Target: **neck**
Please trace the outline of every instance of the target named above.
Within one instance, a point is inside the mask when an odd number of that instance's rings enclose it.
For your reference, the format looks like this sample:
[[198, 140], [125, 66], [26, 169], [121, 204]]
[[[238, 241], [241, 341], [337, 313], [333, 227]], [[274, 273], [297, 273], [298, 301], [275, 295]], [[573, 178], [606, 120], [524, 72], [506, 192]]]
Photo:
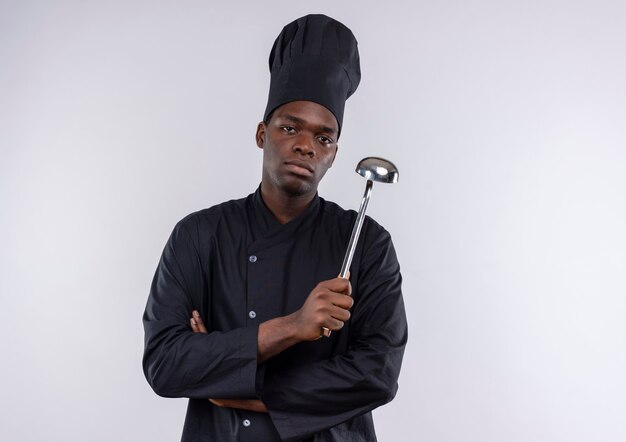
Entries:
[[289, 222], [305, 211], [315, 196], [316, 192], [301, 194], [303, 195], [290, 195], [278, 192], [272, 192], [268, 187], [265, 182], [261, 182], [261, 193], [264, 203], [278, 222], [284, 224]]

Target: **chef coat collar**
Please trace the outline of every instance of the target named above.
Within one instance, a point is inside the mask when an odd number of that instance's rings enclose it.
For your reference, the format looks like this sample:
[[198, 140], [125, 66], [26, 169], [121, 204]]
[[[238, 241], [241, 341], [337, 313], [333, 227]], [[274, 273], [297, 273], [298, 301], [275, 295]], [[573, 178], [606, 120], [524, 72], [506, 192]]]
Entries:
[[250, 253], [269, 247], [286, 240], [292, 239], [294, 235], [303, 230], [311, 227], [316, 219], [320, 209], [322, 200], [316, 193], [313, 199], [307, 208], [294, 219], [285, 224], [278, 222], [266, 205], [262, 198], [260, 185], [252, 196], [251, 214], [253, 229], [253, 236], [255, 239], [248, 249]]

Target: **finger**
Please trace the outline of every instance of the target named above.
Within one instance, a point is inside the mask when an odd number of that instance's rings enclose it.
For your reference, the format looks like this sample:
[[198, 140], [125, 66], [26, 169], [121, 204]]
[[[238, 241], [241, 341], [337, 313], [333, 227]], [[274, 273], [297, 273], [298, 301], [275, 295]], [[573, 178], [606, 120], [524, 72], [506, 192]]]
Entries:
[[336, 319], [331, 316], [329, 316], [324, 322], [323, 326], [324, 326], [331, 330], [335, 331], [339, 330], [344, 327], [344, 322]]
[[197, 333], [201, 331], [199, 330], [196, 322], [194, 318], [190, 318], [190, 324], [192, 331], [192, 332]]
[[343, 278], [339, 277], [335, 279], [339, 280], [342, 285], [337, 285], [335, 289], [332, 289], [332, 291], [345, 294], [346, 295], [351, 296], [352, 292], [352, 289], [351, 284], [349, 280], [350, 276], [349, 271], [348, 274], [346, 278]]
[[208, 333], [208, 332], [204, 323], [198, 311], [194, 310], [192, 314], [193, 314], [193, 318], [191, 319], [194, 319], [197, 325], [198, 331], [202, 333]]
[[354, 299], [350, 296], [342, 294], [330, 294], [329, 299], [332, 304], [339, 307], [343, 309], [350, 309], [354, 303]]
[[336, 306], [329, 310], [329, 315], [333, 318], [340, 321], [345, 322], [351, 317], [351, 313], [346, 309], [341, 308]]
[[[348, 279], [349, 281], [350, 277], [350, 271], [348, 270], [345, 278], [342, 279]], [[341, 275], [338, 275], [339, 278], [342, 278]]]
[[348, 279], [346, 279], [348, 283], [347, 286], [347, 290], [341, 293], [343, 293], [348, 296], [352, 296], [352, 287], [350, 282], [348, 277]]
[[324, 281], [321, 285], [325, 288], [331, 291], [338, 293], [343, 293], [349, 295], [351, 294], [351, 285], [349, 280], [342, 278], [338, 277], [331, 280]]

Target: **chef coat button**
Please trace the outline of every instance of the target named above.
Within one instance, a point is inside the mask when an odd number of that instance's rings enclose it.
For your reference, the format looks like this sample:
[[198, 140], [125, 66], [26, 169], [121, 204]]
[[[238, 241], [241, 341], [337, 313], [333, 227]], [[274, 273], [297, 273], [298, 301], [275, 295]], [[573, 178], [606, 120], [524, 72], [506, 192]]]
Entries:
[[256, 318], [256, 312], [252, 310], [248, 313], [249, 318], [253, 319]]
[[251, 263], [255, 263], [257, 260], [257, 256], [253, 255], [251, 255], [250, 257], [249, 255], [249, 260]]
[[242, 422], [243, 426], [245, 427], [249, 427], [251, 425], [251, 421], [248, 419], [244, 419]]

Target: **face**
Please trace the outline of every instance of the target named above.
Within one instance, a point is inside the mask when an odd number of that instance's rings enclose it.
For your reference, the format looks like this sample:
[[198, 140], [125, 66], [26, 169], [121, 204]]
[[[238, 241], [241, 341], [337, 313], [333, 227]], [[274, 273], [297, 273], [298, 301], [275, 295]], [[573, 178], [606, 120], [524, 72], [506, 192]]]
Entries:
[[326, 108], [316, 103], [308, 101], [294, 101], [281, 106], [275, 110], [268, 124], [259, 123], [256, 136], [257, 145], [264, 150], [262, 184], [267, 191], [282, 193], [289, 196], [299, 196], [316, 193], [319, 182], [333, 163], [337, 150], [338, 124], [333, 114]]

